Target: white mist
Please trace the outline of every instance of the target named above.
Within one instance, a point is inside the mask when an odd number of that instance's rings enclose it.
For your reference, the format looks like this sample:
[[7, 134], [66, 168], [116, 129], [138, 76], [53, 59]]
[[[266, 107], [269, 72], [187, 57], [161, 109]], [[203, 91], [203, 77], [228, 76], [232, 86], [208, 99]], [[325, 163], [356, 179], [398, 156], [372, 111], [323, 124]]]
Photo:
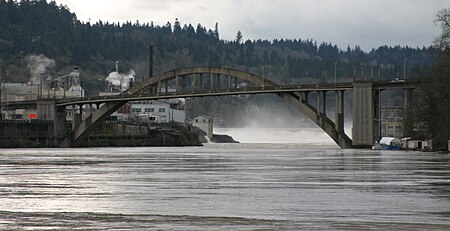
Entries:
[[332, 146], [336, 145], [332, 139], [322, 130], [319, 128], [257, 128], [251, 127], [249, 128], [214, 128], [214, 133], [219, 134], [224, 134], [232, 136], [233, 138], [241, 143], [289, 143], [314, 145], [321, 145]]

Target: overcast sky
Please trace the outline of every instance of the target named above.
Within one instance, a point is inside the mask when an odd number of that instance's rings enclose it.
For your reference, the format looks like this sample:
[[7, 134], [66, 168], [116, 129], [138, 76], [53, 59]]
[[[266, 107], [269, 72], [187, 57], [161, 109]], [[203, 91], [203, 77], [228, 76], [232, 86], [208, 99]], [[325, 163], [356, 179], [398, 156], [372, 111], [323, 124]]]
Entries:
[[415, 47], [430, 46], [433, 40], [440, 32], [440, 28], [433, 23], [436, 14], [439, 9], [450, 7], [450, 0], [125, 0], [55, 0], [60, 4], [67, 5], [71, 11], [76, 13], [79, 20], [95, 22], [99, 20], [112, 22], [137, 21], [143, 23], [152, 21], [157, 25], [165, 25], [168, 21], [173, 23], [177, 17], [182, 25], [192, 23], [194, 27], [199, 23], [208, 28], [214, 28], [214, 24], [218, 22], [221, 39], [234, 40], [238, 29], [242, 32], [244, 39], [267, 39], [271, 40], [275, 38], [306, 39], [310, 38], [320, 42], [330, 42], [345, 50], [348, 45], [352, 47], [359, 45], [366, 51], [384, 45], [394, 46], [398, 45]]

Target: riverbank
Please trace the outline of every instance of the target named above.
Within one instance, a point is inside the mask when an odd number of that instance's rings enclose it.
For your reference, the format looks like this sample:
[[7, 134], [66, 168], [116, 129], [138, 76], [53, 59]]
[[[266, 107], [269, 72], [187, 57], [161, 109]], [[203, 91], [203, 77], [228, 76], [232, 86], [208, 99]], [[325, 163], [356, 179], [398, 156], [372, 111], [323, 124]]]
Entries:
[[[197, 133], [182, 125], [176, 124], [154, 126], [150, 127], [142, 124], [130, 124], [106, 123], [92, 133], [86, 140], [81, 143], [80, 147], [129, 147], [152, 146], [201, 146]], [[13, 122], [9, 121], [8, 123], [0, 123], [0, 148], [41, 148], [45, 147], [56, 148], [52, 138], [53, 132], [53, 123], [46, 121], [45, 122], [23, 121]]]
[[193, 132], [189, 131], [185, 128], [172, 128], [174, 129], [156, 130], [150, 130], [147, 135], [123, 135], [119, 134], [101, 135], [93, 135], [89, 137], [83, 142], [82, 141], [81, 147], [131, 147], [154, 146], [203, 146], [198, 139], [198, 135]]

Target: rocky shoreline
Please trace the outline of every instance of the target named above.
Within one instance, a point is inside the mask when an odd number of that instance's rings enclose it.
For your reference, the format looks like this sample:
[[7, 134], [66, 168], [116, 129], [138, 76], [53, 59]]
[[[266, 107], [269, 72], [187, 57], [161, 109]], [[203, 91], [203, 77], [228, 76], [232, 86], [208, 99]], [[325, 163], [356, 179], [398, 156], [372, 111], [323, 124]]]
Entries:
[[233, 137], [229, 136], [230, 135], [217, 134], [213, 134], [213, 136], [211, 142], [216, 143], [239, 143], [239, 141], [234, 140]]
[[[201, 142], [204, 135], [201, 130], [191, 126], [187, 126], [176, 124], [169, 126], [150, 129], [148, 126], [111, 124], [105, 124], [98, 129], [81, 143], [80, 147], [133, 147], [156, 146], [202, 146]], [[1, 124], [0, 144], [0, 148], [58, 148], [52, 141], [51, 137], [53, 128], [51, 123], [10, 123], [6, 124]], [[210, 142], [215, 143], [239, 143], [230, 136], [221, 134], [214, 134]]]

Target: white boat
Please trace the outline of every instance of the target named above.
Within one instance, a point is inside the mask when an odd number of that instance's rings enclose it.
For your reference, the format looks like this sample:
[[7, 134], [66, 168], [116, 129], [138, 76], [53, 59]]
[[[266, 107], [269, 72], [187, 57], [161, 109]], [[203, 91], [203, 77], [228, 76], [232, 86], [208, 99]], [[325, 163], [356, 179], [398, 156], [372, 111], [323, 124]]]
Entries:
[[372, 150], [382, 150], [383, 149], [381, 145], [376, 141], [375, 140], [375, 144], [372, 146]]
[[401, 147], [401, 142], [398, 138], [390, 137], [381, 137], [383, 138], [379, 142], [383, 150], [399, 150]]

